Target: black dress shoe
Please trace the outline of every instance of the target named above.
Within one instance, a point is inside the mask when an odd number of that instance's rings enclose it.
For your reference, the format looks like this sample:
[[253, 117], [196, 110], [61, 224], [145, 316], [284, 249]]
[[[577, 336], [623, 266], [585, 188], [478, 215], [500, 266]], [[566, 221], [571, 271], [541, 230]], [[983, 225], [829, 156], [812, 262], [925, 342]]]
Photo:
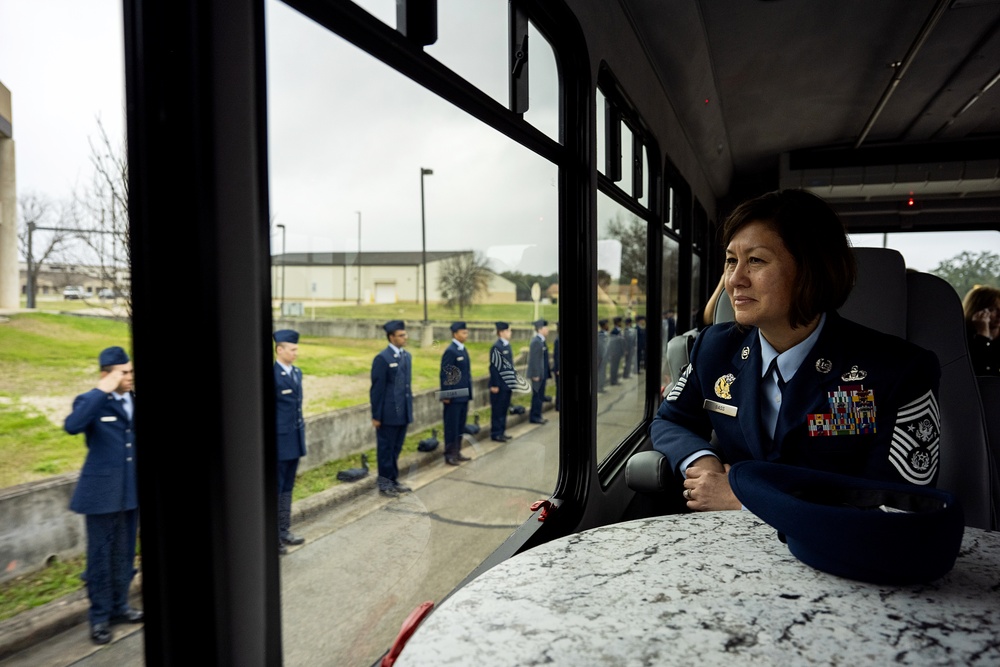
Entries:
[[401, 484], [397, 482], [394, 488], [399, 493], [407, 493], [412, 492], [412, 488], [408, 486]]
[[542, 401], [548, 403], [548, 402], [552, 402], [553, 398], [550, 396], [544, 396], [542, 399]]
[[458, 466], [460, 465], [460, 461], [455, 457], [445, 457], [445, 463], [448, 465], [454, 466]]
[[513, 437], [505, 434], [505, 435], [502, 436], [502, 440], [504, 441], [508, 441], [513, 439]]
[[279, 540], [279, 544], [278, 549], [279, 555], [288, 555], [288, 551], [287, 547]]
[[380, 488], [379, 493], [384, 496], [395, 498], [400, 495], [396, 488], [392, 487], [388, 487], [384, 488]]
[[492, 442], [493, 441], [500, 442], [506, 442], [506, 438], [502, 437], [491, 437]]
[[548, 419], [541, 419], [539, 420], [530, 420], [530, 423], [537, 424], [544, 424], [548, 423]]
[[110, 620], [110, 624], [114, 624], [129, 623], [133, 624], [138, 623], [142, 623], [144, 619], [144, 612], [141, 610], [129, 608], [125, 613], [111, 618]]
[[455, 458], [462, 462], [467, 461], [471, 461], [472, 459], [459, 453]]
[[105, 622], [100, 623], [96, 623], [91, 626], [91, 630], [90, 637], [93, 643], [101, 645], [111, 642], [112, 634], [109, 627], [109, 623]]
[[300, 545], [305, 543], [305, 539], [290, 532], [288, 532], [283, 535], [280, 538], [281, 543], [285, 545]]

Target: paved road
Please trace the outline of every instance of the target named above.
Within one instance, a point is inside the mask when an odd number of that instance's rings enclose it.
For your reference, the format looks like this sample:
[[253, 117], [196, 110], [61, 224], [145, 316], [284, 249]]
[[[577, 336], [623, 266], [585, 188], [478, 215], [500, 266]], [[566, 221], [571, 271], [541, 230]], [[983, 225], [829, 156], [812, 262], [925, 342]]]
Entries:
[[[284, 663], [289, 666], [370, 665], [392, 642], [406, 616], [423, 600], [439, 601], [529, 516], [528, 506], [537, 499], [549, 497], [558, 469], [557, 422], [542, 426], [523, 424], [510, 431], [516, 438], [504, 445], [487, 440], [465, 446], [464, 452], [475, 459], [456, 468], [439, 463], [410, 472], [404, 480], [415, 492], [390, 500], [371, 491], [295, 528], [308, 542], [281, 559]], [[114, 643], [100, 648], [90, 644], [85, 623], [37, 647], [1, 662], [2, 667], [126, 666], [143, 664], [141, 629], [116, 626]]]

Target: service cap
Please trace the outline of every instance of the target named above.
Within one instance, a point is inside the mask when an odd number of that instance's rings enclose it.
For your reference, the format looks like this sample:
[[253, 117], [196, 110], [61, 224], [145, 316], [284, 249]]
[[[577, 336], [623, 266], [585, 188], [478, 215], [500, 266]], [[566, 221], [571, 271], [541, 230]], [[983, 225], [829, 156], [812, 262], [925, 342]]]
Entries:
[[454, 321], [450, 326], [450, 328], [453, 333], [463, 329], [467, 329], [466, 322], [462, 321]]
[[540, 319], [533, 322], [533, 327], [534, 325], [535, 330], [538, 330], [545, 326], [549, 325], [548, 324], [547, 320], [541, 319]]
[[405, 324], [402, 320], [390, 320], [383, 325], [383, 328], [387, 334], [391, 334], [397, 331], [406, 329]]
[[498, 332], [506, 330], [510, 328], [510, 324], [508, 322], [500, 321], [495, 322], [496, 329]]
[[285, 343], [298, 344], [299, 334], [297, 331], [288, 329], [274, 331], [273, 338], [276, 343]]
[[126, 364], [131, 360], [123, 348], [118, 346], [112, 346], [101, 351], [99, 355], [99, 367], [103, 367]]
[[930, 582], [952, 570], [961, 545], [964, 528], [964, 516], [959, 502], [951, 493], [928, 487], [863, 479], [805, 468], [761, 461], [741, 461], [733, 465], [728, 475], [732, 490], [745, 507], [778, 531], [779, 537], [799, 560], [815, 568], [838, 576], [878, 584], [906, 584]]

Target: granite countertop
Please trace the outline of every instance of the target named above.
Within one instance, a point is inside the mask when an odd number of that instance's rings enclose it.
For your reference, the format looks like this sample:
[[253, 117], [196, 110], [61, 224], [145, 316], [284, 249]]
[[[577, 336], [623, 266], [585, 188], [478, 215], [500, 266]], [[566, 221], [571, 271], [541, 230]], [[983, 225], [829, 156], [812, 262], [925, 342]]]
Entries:
[[855, 582], [815, 570], [797, 560], [777, 538], [775, 531], [748, 512], [717, 512], [659, 517], [606, 526], [556, 540], [505, 561], [455, 593], [421, 625], [400, 656], [397, 667], [461, 665], [748, 665], [809, 664], [1000, 665], [1000, 533], [967, 528], [956, 566], [948, 575], [931, 584], [894, 587]]

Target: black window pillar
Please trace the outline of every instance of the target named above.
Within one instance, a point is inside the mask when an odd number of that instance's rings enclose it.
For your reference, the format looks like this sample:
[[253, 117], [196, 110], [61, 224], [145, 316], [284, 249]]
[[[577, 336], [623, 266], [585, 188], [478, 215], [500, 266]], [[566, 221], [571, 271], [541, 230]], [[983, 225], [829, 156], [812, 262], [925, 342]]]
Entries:
[[[269, 236], [267, 212], [263, 3], [259, 0], [124, 0], [131, 226], [134, 356], [137, 380], [137, 454], [139, 467], [146, 662], [150, 665], [228, 664], [272, 665], [281, 663], [270, 329]], [[191, 286], [183, 295], [176, 292], [177, 283]]]

